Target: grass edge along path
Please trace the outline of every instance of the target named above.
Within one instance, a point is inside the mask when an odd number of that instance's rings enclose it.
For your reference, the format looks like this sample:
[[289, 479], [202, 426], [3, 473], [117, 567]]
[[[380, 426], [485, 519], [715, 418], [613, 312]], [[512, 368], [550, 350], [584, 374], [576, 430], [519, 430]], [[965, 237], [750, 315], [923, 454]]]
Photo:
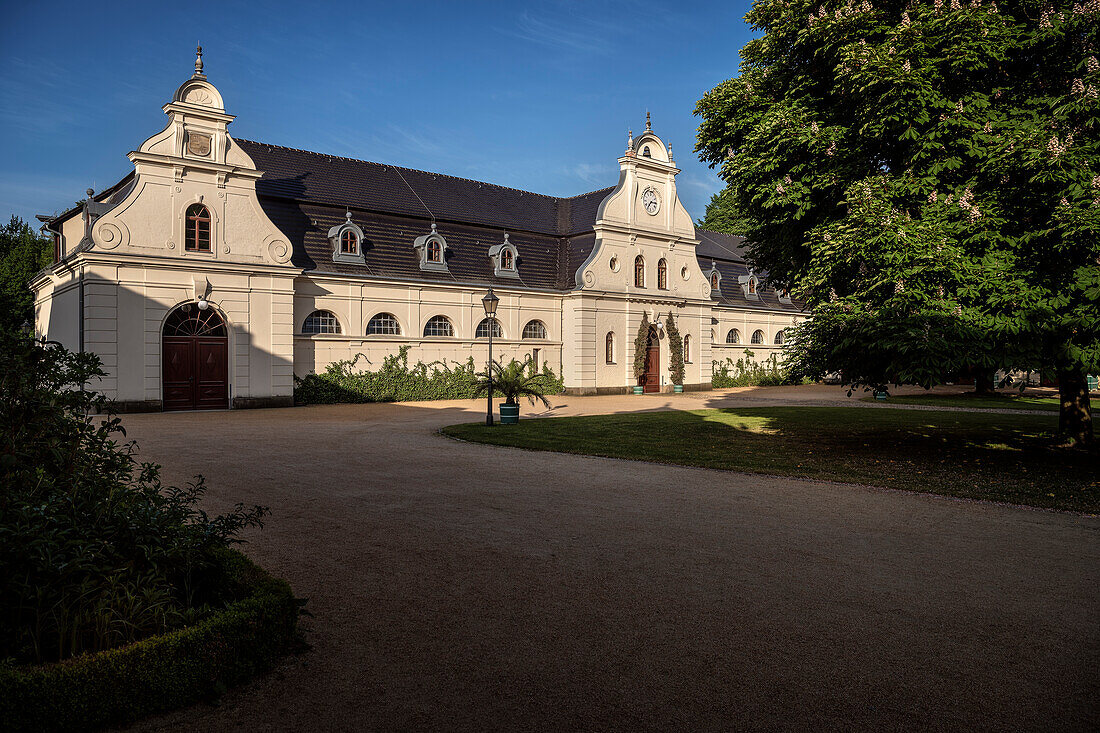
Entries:
[[991, 395], [976, 395], [972, 393], [962, 393], [958, 394], [938, 394], [891, 396], [882, 401], [872, 396], [860, 398], [862, 402], [890, 405], [891, 404], [957, 408], [962, 409], [996, 409], [1059, 412], [1059, 399], [1052, 397], [1018, 396], [1005, 394]]
[[781, 406], [522, 419], [519, 425], [489, 427], [479, 423], [443, 427], [443, 434], [479, 443], [761, 474], [852, 483], [1058, 510], [1100, 513], [1100, 455], [1050, 448], [1058, 414], [1019, 414], [847, 407]]

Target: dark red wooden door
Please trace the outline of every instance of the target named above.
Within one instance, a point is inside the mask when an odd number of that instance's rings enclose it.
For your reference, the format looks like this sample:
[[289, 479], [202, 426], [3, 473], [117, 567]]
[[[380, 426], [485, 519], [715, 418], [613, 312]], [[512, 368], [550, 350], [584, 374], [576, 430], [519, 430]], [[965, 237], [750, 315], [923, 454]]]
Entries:
[[651, 341], [646, 351], [646, 368], [644, 388], [645, 393], [660, 392], [660, 352], [659, 347], [655, 341]]
[[194, 366], [195, 362], [194, 349], [195, 339], [186, 337], [165, 337], [163, 344], [163, 397], [165, 410], [193, 409], [195, 401], [194, 396]]
[[223, 337], [166, 337], [163, 346], [163, 382], [165, 410], [210, 409], [225, 409], [228, 405], [228, 360], [227, 339]]

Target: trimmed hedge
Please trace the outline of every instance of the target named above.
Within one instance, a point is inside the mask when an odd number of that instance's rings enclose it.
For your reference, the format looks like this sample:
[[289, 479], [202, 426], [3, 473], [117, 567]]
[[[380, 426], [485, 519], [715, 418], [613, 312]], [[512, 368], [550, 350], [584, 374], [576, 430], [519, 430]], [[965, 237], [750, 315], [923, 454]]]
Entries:
[[[419, 361], [411, 367], [408, 361], [409, 346], [401, 346], [398, 353], [385, 356], [379, 371], [356, 370], [361, 354], [352, 359], [330, 363], [322, 374], [309, 374], [303, 378], [294, 377], [294, 393], [296, 404], [328, 404], [415, 401], [456, 399], [468, 399], [478, 396], [479, 377], [472, 356], [464, 362], [454, 362], [452, 367], [445, 362], [424, 363]], [[545, 362], [541, 372], [547, 395], [564, 392], [564, 383]]]
[[221, 694], [229, 687], [270, 668], [274, 660], [291, 649], [301, 605], [286, 582], [271, 577], [236, 550], [220, 550], [222, 581], [229, 597], [241, 598], [193, 625], [124, 646], [54, 664], [23, 667], [0, 663], [0, 726], [13, 731], [80, 731], [130, 723], [140, 718]]

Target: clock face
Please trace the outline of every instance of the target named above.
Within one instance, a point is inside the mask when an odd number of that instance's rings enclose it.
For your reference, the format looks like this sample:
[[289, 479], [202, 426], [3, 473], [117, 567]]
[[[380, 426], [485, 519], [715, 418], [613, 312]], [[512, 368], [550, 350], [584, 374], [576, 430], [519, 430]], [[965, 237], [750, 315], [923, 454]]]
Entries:
[[652, 215], [656, 215], [660, 207], [660, 202], [656, 192], [652, 187], [648, 187], [642, 192], [641, 201], [648, 214]]

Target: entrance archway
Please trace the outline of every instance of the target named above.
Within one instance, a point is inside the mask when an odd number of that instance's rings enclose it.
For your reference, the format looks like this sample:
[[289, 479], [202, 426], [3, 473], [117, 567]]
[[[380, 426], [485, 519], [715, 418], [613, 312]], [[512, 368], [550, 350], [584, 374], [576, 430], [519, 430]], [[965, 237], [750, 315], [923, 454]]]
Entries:
[[163, 330], [162, 364], [163, 406], [164, 410], [223, 409], [228, 407], [228, 342], [226, 325], [220, 315], [210, 307], [201, 311], [195, 303], [189, 303], [176, 308], [166, 319]]
[[645, 373], [642, 379], [644, 393], [654, 393], [660, 391], [660, 358], [659, 335], [656, 327], [651, 326], [648, 333], [646, 349], [645, 366]]

